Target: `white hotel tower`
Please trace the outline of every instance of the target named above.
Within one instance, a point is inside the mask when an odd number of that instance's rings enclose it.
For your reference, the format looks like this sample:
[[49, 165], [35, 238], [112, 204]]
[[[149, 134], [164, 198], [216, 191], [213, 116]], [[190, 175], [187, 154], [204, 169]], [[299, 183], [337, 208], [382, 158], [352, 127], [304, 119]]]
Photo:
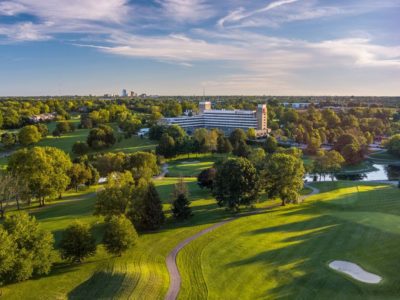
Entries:
[[264, 136], [268, 134], [267, 121], [267, 108], [265, 104], [259, 104], [256, 111], [244, 110], [219, 110], [211, 109], [211, 102], [199, 102], [199, 108], [200, 112], [198, 115], [190, 116], [185, 116], [173, 118], [164, 118], [161, 123], [168, 125], [178, 125], [191, 134], [196, 128], [204, 128], [211, 129], [216, 128], [221, 130], [228, 134], [236, 128], [240, 128], [246, 131], [250, 128], [256, 129], [257, 136]]

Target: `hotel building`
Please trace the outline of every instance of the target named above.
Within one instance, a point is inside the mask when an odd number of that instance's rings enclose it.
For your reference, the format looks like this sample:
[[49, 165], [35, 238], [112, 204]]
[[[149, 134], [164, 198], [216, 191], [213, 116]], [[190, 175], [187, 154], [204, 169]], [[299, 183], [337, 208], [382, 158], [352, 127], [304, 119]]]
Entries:
[[216, 110], [211, 108], [211, 102], [199, 102], [199, 114], [192, 116], [186, 116], [171, 118], [164, 118], [161, 123], [168, 125], [178, 125], [188, 132], [190, 134], [197, 128], [204, 128], [211, 129], [216, 128], [221, 130], [228, 134], [236, 128], [240, 128], [246, 131], [250, 128], [255, 128], [257, 136], [264, 136], [268, 134], [267, 121], [267, 108], [265, 104], [258, 105], [256, 111], [246, 110]]

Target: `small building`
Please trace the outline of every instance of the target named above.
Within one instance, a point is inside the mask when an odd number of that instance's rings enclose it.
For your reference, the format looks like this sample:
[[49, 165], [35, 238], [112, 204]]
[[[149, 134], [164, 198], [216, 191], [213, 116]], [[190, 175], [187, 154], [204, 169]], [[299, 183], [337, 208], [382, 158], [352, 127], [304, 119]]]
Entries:
[[149, 133], [150, 128], [143, 128], [138, 131], [138, 136], [141, 137], [147, 136]]

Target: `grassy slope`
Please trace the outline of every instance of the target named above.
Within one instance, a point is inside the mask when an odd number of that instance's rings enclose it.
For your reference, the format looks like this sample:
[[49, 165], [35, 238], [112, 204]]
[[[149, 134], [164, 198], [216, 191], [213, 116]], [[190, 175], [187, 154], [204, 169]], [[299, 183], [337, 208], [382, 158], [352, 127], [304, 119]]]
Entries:
[[216, 154], [214, 155], [210, 155], [198, 157], [184, 158], [168, 161], [169, 166], [168, 169], [169, 171], [168, 176], [175, 177], [183, 176], [184, 177], [195, 177], [203, 170], [212, 167], [215, 162], [227, 156], [225, 155], [220, 155]]
[[[121, 257], [117, 258], [111, 257], [105, 253], [101, 245], [95, 257], [89, 259], [81, 265], [68, 265], [58, 259], [53, 271], [48, 276], [8, 286], [3, 289], [3, 296], [7, 299], [59, 299], [72, 298], [85, 299], [108, 298], [113, 297], [123, 299], [131, 298], [138, 299], [162, 299], [167, 291], [169, 283], [169, 278], [165, 263], [165, 259], [168, 253], [182, 240], [209, 226], [215, 222], [231, 216], [231, 214], [218, 207], [207, 191], [201, 190], [197, 185], [194, 178], [185, 178], [189, 185], [194, 217], [188, 221], [181, 223], [176, 223], [170, 220], [160, 231], [142, 234], [140, 238], [140, 243]], [[34, 213], [44, 228], [54, 231], [57, 242], [62, 232], [73, 220], [78, 219], [95, 225], [95, 235], [100, 242], [103, 220], [92, 215], [95, 198], [91, 190], [89, 193], [73, 195], [61, 204], [51, 205]], [[173, 184], [177, 182], [177, 178], [166, 178], [155, 182], [158, 190], [163, 200], [165, 209], [168, 215], [169, 211]], [[257, 206], [261, 207], [276, 202], [270, 201], [261, 201]], [[83, 197], [83, 201], [73, 201]]]
[[[178, 257], [178, 263], [182, 271], [183, 283], [180, 299], [203, 299], [207, 296], [211, 299], [253, 299], [257, 298], [282, 299], [396, 299], [400, 293], [398, 249], [400, 245], [400, 215], [399, 190], [391, 187], [362, 185], [358, 186], [354, 183], [327, 183], [322, 186], [323, 194], [313, 196], [302, 205], [276, 209], [266, 214], [243, 218], [230, 223], [195, 241], [183, 250]], [[330, 270], [327, 266], [328, 262], [335, 259], [343, 259], [355, 262], [372, 272], [379, 274], [384, 278], [383, 283], [375, 286], [361, 283]]]

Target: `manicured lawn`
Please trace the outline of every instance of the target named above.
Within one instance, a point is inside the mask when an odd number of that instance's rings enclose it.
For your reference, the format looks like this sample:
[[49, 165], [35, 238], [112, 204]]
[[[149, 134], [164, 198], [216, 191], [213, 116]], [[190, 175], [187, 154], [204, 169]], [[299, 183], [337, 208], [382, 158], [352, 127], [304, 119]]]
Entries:
[[[169, 278], [165, 263], [165, 259], [169, 252], [182, 240], [211, 225], [215, 222], [232, 216], [232, 214], [217, 206], [215, 201], [207, 190], [201, 190], [197, 185], [195, 178], [184, 178], [188, 182], [194, 215], [189, 221], [178, 223], [169, 218], [161, 230], [140, 235], [140, 243], [121, 257], [112, 257], [105, 252], [101, 245], [96, 255], [79, 265], [67, 265], [58, 258], [52, 272], [47, 276], [12, 285], [7, 286], [2, 289], [5, 299], [29, 299], [33, 294], [36, 299], [99, 299], [117, 298], [126, 299], [162, 299], [168, 290]], [[33, 212], [44, 228], [53, 231], [58, 242], [64, 229], [74, 220], [78, 219], [93, 224], [98, 242], [101, 240], [103, 219], [92, 215], [95, 201], [94, 188], [86, 193], [81, 193], [69, 195], [60, 203], [56, 202], [43, 209]], [[163, 200], [166, 213], [170, 217], [170, 206], [173, 184], [177, 182], [177, 178], [167, 178], [154, 181]], [[265, 201], [261, 200], [256, 206], [261, 207], [278, 202], [273, 200]]]
[[371, 162], [367, 161], [362, 161], [361, 163], [354, 165], [345, 166], [341, 169], [339, 173], [347, 173], [345, 174], [351, 173], [368, 172], [375, 171], [376, 169], [372, 164]]
[[180, 177], [178, 176], [187, 177], [196, 177], [203, 170], [212, 167], [215, 162], [224, 158], [227, 155], [222, 155], [214, 154], [216, 155], [200, 156], [201, 157], [182, 158], [168, 161], [169, 168], [168, 166], [169, 173], [168, 171], [168, 176], [175, 177]]
[[369, 157], [373, 162], [380, 163], [395, 163], [399, 164], [400, 158], [390, 154], [385, 150], [381, 150], [383, 151], [376, 152], [369, 155]]
[[[251, 216], [239, 219], [225, 225], [189, 244], [178, 256], [178, 263], [183, 279], [180, 299], [357, 299], [397, 299], [400, 294], [400, 278], [398, 274], [400, 263], [398, 252], [400, 245], [400, 190], [393, 187], [355, 183], [337, 182], [317, 184], [324, 193], [312, 196], [299, 206], [292, 205], [278, 208], [264, 214]], [[358, 264], [367, 270], [383, 277], [383, 283], [376, 285], [370, 285], [361, 283], [328, 268], [327, 263], [336, 259], [347, 260]]]

